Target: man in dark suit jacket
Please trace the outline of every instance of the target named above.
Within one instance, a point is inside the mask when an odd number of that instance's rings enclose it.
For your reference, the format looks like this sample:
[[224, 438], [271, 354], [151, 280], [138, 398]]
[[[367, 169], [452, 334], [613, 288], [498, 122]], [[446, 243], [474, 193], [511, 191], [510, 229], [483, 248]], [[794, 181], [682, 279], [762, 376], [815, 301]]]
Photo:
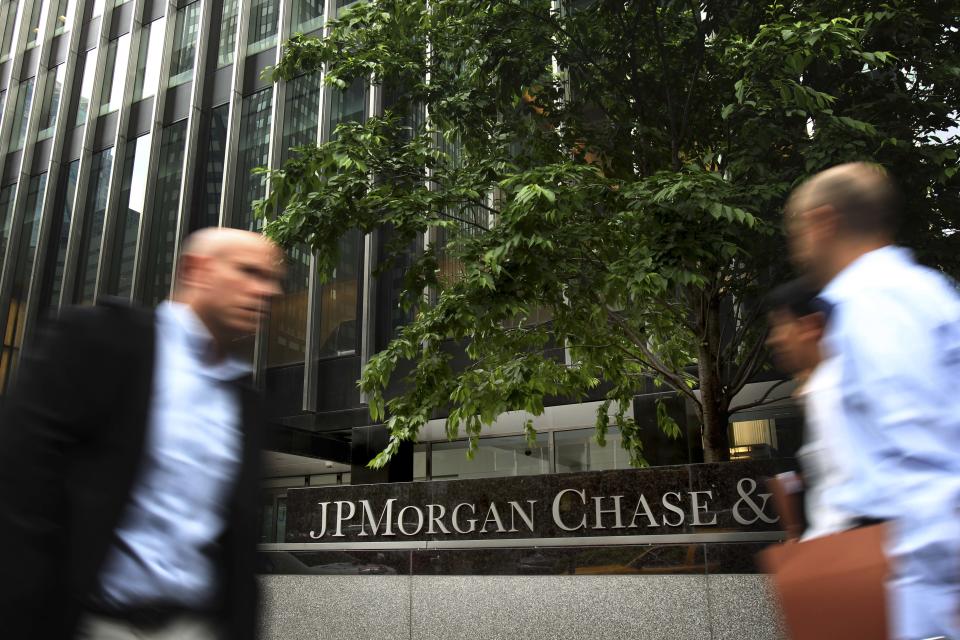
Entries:
[[0, 636], [13, 639], [132, 638], [254, 638], [257, 604], [254, 572], [260, 427], [256, 399], [248, 386], [249, 365], [230, 354], [233, 343], [256, 330], [271, 299], [279, 293], [283, 274], [282, 253], [260, 235], [231, 229], [206, 229], [188, 237], [181, 252], [175, 297], [152, 312], [116, 304], [65, 310], [57, 323], [43, 330], [33, 349], [26, 353], [0, 421]]

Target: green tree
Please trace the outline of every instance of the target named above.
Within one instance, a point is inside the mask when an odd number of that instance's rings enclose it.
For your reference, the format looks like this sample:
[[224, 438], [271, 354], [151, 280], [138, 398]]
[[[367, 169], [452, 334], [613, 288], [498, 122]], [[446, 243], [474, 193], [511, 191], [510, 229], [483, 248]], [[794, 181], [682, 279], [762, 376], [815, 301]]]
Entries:
[[[337, 241], [348, 230], [389, 230], [388, 254], [409, 260], [403, 298], [411, 319], [388, 346], [369, 361], [360, 379], [374, 419], [386, 419], [392, 443], [373, 463], [382, 464], [438, 411], [448, 411], [447, 432], [452, 438], [463, 429], [475, 447], [482, 428], [508, 409], [541, 413], [545, 397], [581, 398], [599, 388], [607, 401], [597, 414], [598, 437], [602, 442], [611, 405], [633, 464], [645, 463], [637, 425], [623, 414], [632, 397], [651, 380], [691, 400], [699, 412], [707, 461], [729, 458], [727, 427], [735, 396], [765, 364], [762, 294], [788, 273], [778, 217], [789, 190], [808, 175], [838, 162], [865, 159], [883, 163], [902, 179], [910, 213], [905, 236], [929, 262], [955, 270], [958, 220], [957, 132], [936, 134], [955, 126], [960, 70], [957, 2], [909, 1], [688, 2], [672, 0], [607, 1], [491, 0], [371, 0], [348, 11], [324, 40], [294, 36], [272, 74], [277, 82], [325, 67], [327, 84], [342, 88], [357, 77], [368, 78], [384, 95], [384, 116], [339, 126], [335, 140], [306, 149], [270, 177], [270, 196], [259, 205], [271, 235], [284, 243], [307, 242], [329, 270], [335, 264]], [[408, 372], [402, 391], [385, 400], [384, 391], [401, 368]], [[465, 345], [469, 365], [454, 368], [449, 343]], [[678, 429], [661, 410], [661, 427], [673, 434]]]

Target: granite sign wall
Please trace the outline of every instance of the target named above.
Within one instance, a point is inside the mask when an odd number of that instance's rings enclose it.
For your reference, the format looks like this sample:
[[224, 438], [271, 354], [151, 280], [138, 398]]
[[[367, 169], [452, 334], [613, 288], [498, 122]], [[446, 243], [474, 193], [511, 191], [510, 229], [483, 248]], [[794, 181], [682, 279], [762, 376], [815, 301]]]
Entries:
[[627, 470], [497, 478], [293, 489], [288, 492], [286, 543], [445, 540], [465, 540], [650, 535], [717, 532], [769, 531], [778, 529], [777, 519], [762, 479], [781, 471], [787, 463], [780, 461], [753, 461]]

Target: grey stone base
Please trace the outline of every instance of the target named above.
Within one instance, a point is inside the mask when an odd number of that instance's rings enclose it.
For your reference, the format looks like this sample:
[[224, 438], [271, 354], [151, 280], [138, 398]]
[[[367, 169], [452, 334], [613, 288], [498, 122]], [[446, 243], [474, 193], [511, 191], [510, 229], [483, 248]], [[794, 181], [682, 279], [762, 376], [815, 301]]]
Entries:
[[261, 637], [265, 640], [520, 640], [572, 640], [595, 639], [626, 640], [784, 640], [775, 605], [765, 576], [732, 574], [701, 576], [336, 576], [271, 575], [261, 577], [263, 608]]

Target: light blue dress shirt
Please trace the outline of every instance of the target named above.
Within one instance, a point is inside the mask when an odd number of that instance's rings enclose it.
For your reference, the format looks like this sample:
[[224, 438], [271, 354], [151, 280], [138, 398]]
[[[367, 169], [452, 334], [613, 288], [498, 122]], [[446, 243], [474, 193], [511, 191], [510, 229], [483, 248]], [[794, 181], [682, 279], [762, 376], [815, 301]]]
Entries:
[[209, 363], [213, 339], [201, 321], [187, 305], [165, 302], [157, 307], [154, 377], [144, 460], [129, 503], [116, 532], [116, 540], [107, 557], [101, 576], [102, 596], [108, 606], [123, 608], [155, 604], [178, 605], [199, 610], [211, 606], [216, 593], [216, 569], [210, 554], [226, 526], [227, 500], [239, 474], [241, 458], [240, 399], [233, 381], [251, 371], [248, 364], [232, 359]]
[[960, 638], [957, 615], [960, 610], [960, 370], [960, 297], [954, 284], [938, 272], [917, 265], [907, 250], [890, 246], [867, 253], [843, 270], [823, 291], [822, 296], [832, 307], [824, 343], [826, 355], [838, 358], [841, 368], [842, 423], [850, 449], [843, 457], [849, 469], [849, 480], [832, 490], [828, 499], [837, 509], [862, 516], [894, 520], [887, 550], [893, 564], [893, 575], [889, 583], [893, 638], [921, 638], [943, 635]]

